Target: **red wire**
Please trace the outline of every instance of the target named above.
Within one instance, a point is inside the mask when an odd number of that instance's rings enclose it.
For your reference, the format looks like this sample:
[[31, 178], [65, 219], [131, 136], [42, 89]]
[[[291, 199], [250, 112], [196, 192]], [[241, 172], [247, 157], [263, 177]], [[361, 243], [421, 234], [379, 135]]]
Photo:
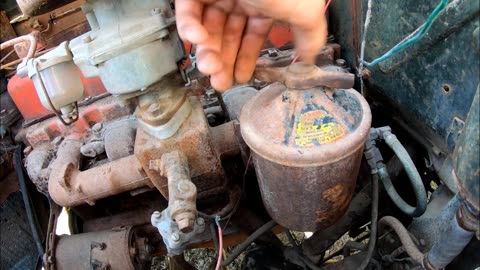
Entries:
[[328, 1], [325, 6], [324, 8], [324, 12], [325, 14], [327, 10], [332, 1], [333, 0], [328, 0]]
[[296, 55], [291, 64], [293, 64], [298, 60], [299, 56], [298, 54], [297, 57]]
[[219, 251], [217, 262], [215, 270], [220, 270], [221, 268], [222, 257], [223, 245], [223, 238], [221, 226], [218, 226], [219, 242], [219, 247], [218, 251]]
[[[323, 13], [325, 14], [328, 9], [329, 5], [331, 4], [332, 0], [328, 0], [328, 1], [324, 7]], [[298, 61], [299, 56], [297, 55], [293, 60], [291, 63], [292, 64], [296, 63], [297, 59]]]

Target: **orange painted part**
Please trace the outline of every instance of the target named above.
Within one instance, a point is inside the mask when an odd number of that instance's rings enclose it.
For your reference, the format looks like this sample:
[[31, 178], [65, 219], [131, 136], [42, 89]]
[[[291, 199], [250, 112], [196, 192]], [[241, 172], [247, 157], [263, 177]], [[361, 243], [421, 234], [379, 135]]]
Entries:
[[269, 38], [270, 42], [277, 48], [279, 48], [285, 45], [293, 40], [293, 33], [291, 29], [290, 25], [287, 24], [282, 22], [275, 22], [274, 26], [272, 28], [268, 38]]
[[56, 137], [61, 136], [65, 138], [73, 138], [78, 139], [85, 138], [92, 126], [97, 123], [114, 121], [116, 119], [131, 115], [135, 109], [136, 105], [119, 103], [112, 95], [104, 98], [89, 105], [79, 108], [79, 119], [70, 126], [64, 126], [57, 117], [52, 117], [31, 126], [24, 128], [21, 133], [20, 137], [26, 145], [30, 145], [34, 147], [42, 143], [51, 141]]
[[[51, 114], [52, 112], [46, 109], [41, 103], [36, 91], [32, 80], [29, 77], [21, 78], [16, 75], [10, 79], [8, 86], [8, 91], [14, 102], [21, 113], [25, 121], [29, 122], [47, 115]], [[79, 70], [82, 82], [84, 86], [84, 97], [90, 96], [93, 97], [106, 93], [106, 90], [99, 77], [89, 78], [85, 78]]]

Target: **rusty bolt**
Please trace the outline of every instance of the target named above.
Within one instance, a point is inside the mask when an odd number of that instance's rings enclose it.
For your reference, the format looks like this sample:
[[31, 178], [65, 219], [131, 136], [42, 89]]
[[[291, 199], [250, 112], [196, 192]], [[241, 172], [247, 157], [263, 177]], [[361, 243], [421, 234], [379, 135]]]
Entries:
[[149, 169], [152, 170], [159, 172], [161, 172], [161, 163], [162, 165], [161, 159], [157, 159], [153, 160], [150, 160], [149, 163]]
[[34, 149], [30, 146], [28, 146], [23, 150], [25, 151], [23, 151], [25, 156], [29, 155], [33, 150]]
[[369, 69], [365, 68], [364, 68], [362, 72], [362, 78], [363, 80], [367, 80], [369, 79], [371, 75], [371, 71]]
[[95, 132], [99, 132], [101, 131], [103, 127], [103, 123], [99, 122], [101, 123], [96, 123], [92, 128], [93, 131]]
[[192, 231], [194, 231], [193, 230], [195, 219], [192, 213], [186, 212], [181, 214], [180, 214], [175, 217], [176, 222], [180, 231], [184, 233], [188, 233]]
[[174, 232], [171, 236], [171, 239], [176, 242], [180, 241], [180, 235], [178, 233]]
[[53, 142], [52, 140], [52, 145], [57, 146], [58, 146], [62, 143], [63, 139], [63, 137], [61, 136], [57, 136], [59, 137], [54, 138]]

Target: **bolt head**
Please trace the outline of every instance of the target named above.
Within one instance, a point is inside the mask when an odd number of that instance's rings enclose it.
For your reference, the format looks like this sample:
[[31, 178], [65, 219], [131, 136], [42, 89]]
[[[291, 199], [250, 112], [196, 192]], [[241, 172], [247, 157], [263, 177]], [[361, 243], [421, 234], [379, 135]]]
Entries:
[[176, 242], [180, 241], [180, 236], [179, 234], [175, 232], [176, 233], [172, 233], [171, 238], [172, 240]]
[[156, 211], [151, 215], [155, 218], [160, 218], [162, 216], [161, 212], [157, 211]]
[[93, 131], [95, 132], [99, 132], [101, 131], [103, 127], [103, 123], [96, 123], [92, 128]]
[[199, 217], [196, 221], [197, 225], [202, 226], [205, 224], [205, 220], [203, 218]]

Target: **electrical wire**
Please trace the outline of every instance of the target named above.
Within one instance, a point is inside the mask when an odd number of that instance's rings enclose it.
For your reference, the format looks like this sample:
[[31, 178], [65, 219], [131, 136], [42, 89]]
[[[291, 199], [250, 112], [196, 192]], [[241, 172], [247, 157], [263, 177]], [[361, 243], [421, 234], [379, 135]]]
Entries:
[[218, 253], [217, 263], [215, 269], [216, 270], [220, 270], [221, 268], [222, 259], [223, 243], [223, 236], [222, 229], [219, 222], [220, 218], [219, 216], [216, 216], [215, 220], [218, 230], [218, 238], [219, 242]]
[[331, 4], [332, 0], [328, 0], [328, 1], [325, 6], [324, 9], [324, 11], [322, 12], [326, 13], [326, 11], [327, 11], [330, 4]]
[[363, 96], [364, 94], [363, 73], [364, 59], [364, 55], [366, 43], [366, 38], [368, 30], [368, 27], [370, 23], [372, 14], [372, 0], [368, 0], [368, 4], [366, 16], [364, 26], [362, 41], [361, 46], [360, 58], [358, 72], [358, 76], [360, 79], [360, 88], [361, 86], [360, 92]]
[[370, 67], [378, 64], [379, 63], [384, 61], [392, 56], [396, 53], [404, 49], [414, 43], [420, 40], [424, 36], [438, 16], [440, 12], [444, 10], [448, 4], [448, 0], [441, 0], [437, 6], [432, 12], [423, 26], [422, 25], [420, 29], [415, 35], [415, 32], [408, 36], [413, 36], [407, 39], [402, 41], [396, 45], [386, 53], [380, 57], [376, 59], [371, 62], [362, 61], [365, 65]]
[[271, 220], [263, 225], [259, 228], [253, 233], [243, 242], [235, 248], [223, 263], [223, 267], [228, 265], [238, 257], [245, 249], [259, 237], [265, 233], [269, 231], [276, 225], [275, 221]]
[[379, 194], [379, 177], [376, 173], [372, 177], [372, 203], [371, 208], [372, 206], [371, 213], [371, 228], [369, 242], [366, 256], [365, 257], [361, 264], [358, 268], [358, 270], [362, 270], [366, 268], [370, 262], [375, 248], [377, 237], [378, 210]]

